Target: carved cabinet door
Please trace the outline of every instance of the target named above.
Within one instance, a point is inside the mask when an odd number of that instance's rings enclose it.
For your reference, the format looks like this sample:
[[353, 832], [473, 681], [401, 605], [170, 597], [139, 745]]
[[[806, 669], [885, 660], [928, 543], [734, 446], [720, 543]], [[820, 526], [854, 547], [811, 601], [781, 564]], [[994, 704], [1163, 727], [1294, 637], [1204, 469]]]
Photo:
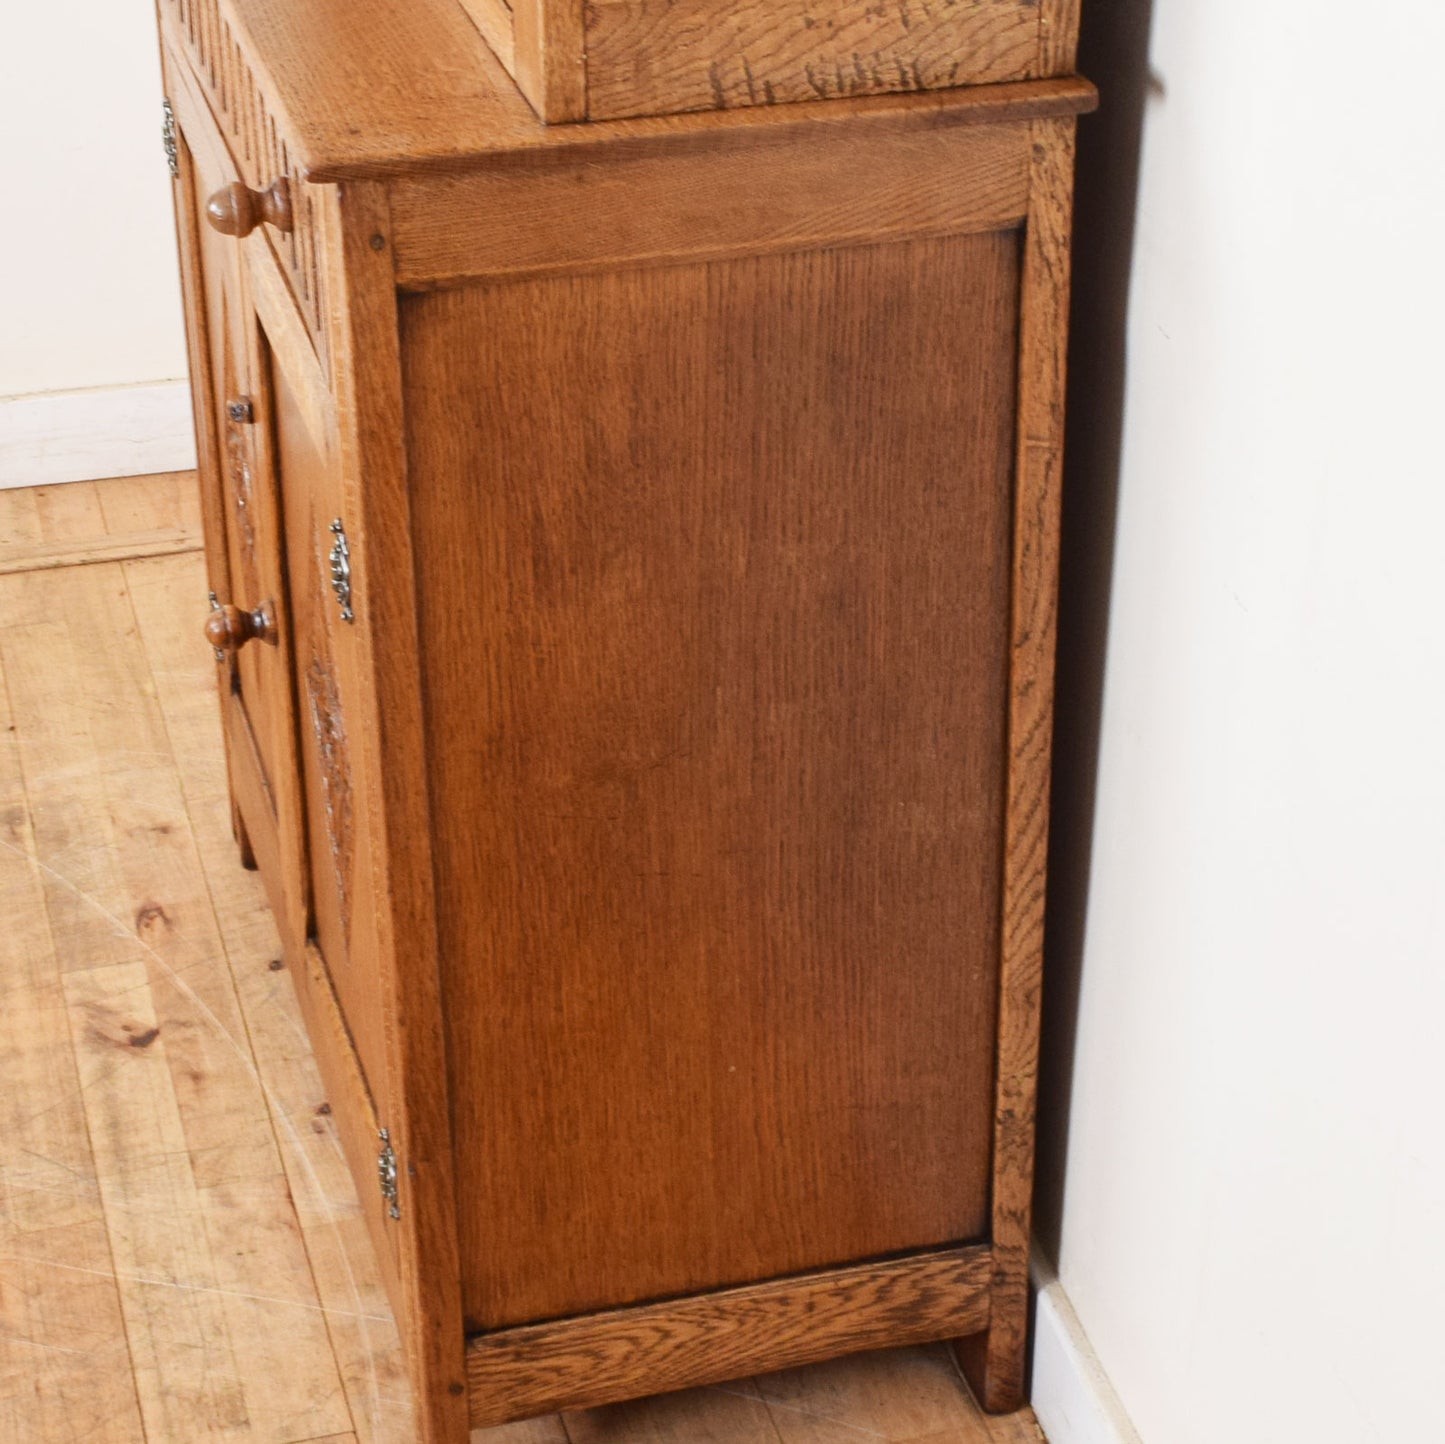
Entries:
[[213, 136], [181, 134], [178, 138], [179, 228], [189, 324], [201, 479], [207, 523], [211, 623], [206, 627], [215, 649], [239, 840], [261, 870], [287, 946], [294, 945], [300, 921], [303, 858], [286, 577], [272, 433], [272, 408], [261, 334], [248, 292], [241, 242], [214, 229], [206, 216], [207, 199], [236, 178], [230, 160]]
[[374, 857], [367, 820], [362, 736], [364, 619], [349, 604], [346, 576], [352, 544], [337, 452], [335, 416], [318, 358], [304, 329], [287, 330], [266, 289], [273, 260], [263, 235], [240, 241], [211, 227], [206, 201], [237, 178], [233, 160], [205, 117], [193, 115], [193, 126], [177, 131], [177, 208], [213, 611], [206, 631], [215, 644], [238, 839], [263, 874], [343, 1145], [358, 1179], [370, 1172], [384, 1188], [362, 1190], [362, 1202], [396, 1306], [401, 1307], [385, 1187], [386, 1141], [377, 1136], [391, 1117], [377, 905], [370, 882]]
[[365, 775], [367, 751], [362, 746], [364, 620], [353, 605], [352, 569], [360, 564], [356, 534], [331, 436], [318, 434], [316, 418], [299, 402], [303, 384], [287, 375], [288, 358], [279, 350], [271, 355], [269, 367], [275, 405], [274, 436], [284, 502], [284, 524], [295, 659], [298, 736], [309, 870], [306, 918], [309, 985], [328, 988], [333, 998], [321, 1001], [339, 1011], [374, 1114], [383, 1126], [389, 1115], [384, 1023], [386, 979], [378, 964], [377, 903], [372, 887], [373, 845], [366, 804], [373, 791]]

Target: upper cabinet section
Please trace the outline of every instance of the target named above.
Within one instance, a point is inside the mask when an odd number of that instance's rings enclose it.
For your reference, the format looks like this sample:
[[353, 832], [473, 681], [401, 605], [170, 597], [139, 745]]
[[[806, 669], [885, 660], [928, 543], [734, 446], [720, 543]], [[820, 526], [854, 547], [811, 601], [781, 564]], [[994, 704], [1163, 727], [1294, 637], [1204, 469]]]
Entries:
[[1062, 75], [1073, 71], [1078, 7], [1070, 0], [513, 0], [460, 0], [537, 111], [548, 122], [614, 119], [928, 90]]

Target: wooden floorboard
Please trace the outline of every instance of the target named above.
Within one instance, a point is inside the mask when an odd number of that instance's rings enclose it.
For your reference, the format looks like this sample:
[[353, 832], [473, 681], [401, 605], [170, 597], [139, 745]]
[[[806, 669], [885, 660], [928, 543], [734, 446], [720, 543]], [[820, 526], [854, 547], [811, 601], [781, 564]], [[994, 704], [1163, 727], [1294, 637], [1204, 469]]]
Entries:
[[133, 557], [196, 552], [202, 545], [199, 505], [193, 473], [165, 473], [154, 476], [0, 491], [0, 574], [124, 560]]
[[[206, 591], [193, 477], [181, 474], [0, 493], [0, 1058], [0, 1440], [40, 1444], [410, 1444], [411, 1404], [398, 1340], [257, 877], [241, 869], [231, 836], [213, 666], [200, 634]], [[474, 1432], [472, 1444], [836, 1444], [877, 1439], [912, 1444], [1039, 1444], [1031, 1414], [991, 1421], [978, 1411], [944, 1347], [896, 1350], [643, 1401]]]

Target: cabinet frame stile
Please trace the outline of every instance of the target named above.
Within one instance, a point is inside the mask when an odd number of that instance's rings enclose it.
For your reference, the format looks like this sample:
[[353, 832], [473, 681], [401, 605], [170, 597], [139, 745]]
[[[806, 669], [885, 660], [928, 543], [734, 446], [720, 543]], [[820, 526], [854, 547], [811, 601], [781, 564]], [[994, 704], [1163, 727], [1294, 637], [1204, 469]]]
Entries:
[[465, 1438], [467, 1406], [446, 1064], [441, 1017], [428, 798], [424, 769], [422, 700], [401, 390], [401, 370], [389, 203], [384, 185], [362, 181], [334, 187], [325, 217], [324, 241], [332, 274], [338, 278], [328, 324], [337, 380], [339, 456], [357, 526], [352, 542], [353, 596], [372, 691], [359, 730], [377, 845], [373, 853], [379, 945], [391, 994], [386, 1007], [390, 1095], [399, 1115], [379, 1120], [388, 1130], [399, 1168], [399, 1218], [389, 1221], [399, 1255], [400, 1327], [411, 1368], [420, 1439], [444, 1441]]
[[988, 1333], [961, 1340], [957, 1350], [962, 1368], [983, 1405], [992, 1412], [1007, 1412], [1025, 1403], [1028, 1290], [1050, 793], [1072, 200], [1076, 122], [1043, 119], [1032, 122], [1029, 215], [1025, 226], [1014, 496], [1008, 744], [992, 1207], [993, 1309]]

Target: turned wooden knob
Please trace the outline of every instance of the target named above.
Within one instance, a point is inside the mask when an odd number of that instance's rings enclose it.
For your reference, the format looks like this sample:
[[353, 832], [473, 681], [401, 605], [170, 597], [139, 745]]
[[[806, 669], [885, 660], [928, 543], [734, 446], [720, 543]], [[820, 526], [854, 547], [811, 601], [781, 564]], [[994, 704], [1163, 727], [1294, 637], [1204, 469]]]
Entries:
[[263, 191], [254, 191], [241, 182], [235, 182], [214, 193], [205, 204], [209, 225], [223, 234], [243, 238], [264, 222], [283, 232], [289, 233], [294, 228], [288, 180], [282, 176]]
[[278, 644], [270, 604], [264, 604], [249, 612], [230, 604], [217, 607], [210, 615], [205, 625], [205, 635], [208, 642], [218, 653], [233, 653], [250, 640], [259, 640], [272, 645]]

